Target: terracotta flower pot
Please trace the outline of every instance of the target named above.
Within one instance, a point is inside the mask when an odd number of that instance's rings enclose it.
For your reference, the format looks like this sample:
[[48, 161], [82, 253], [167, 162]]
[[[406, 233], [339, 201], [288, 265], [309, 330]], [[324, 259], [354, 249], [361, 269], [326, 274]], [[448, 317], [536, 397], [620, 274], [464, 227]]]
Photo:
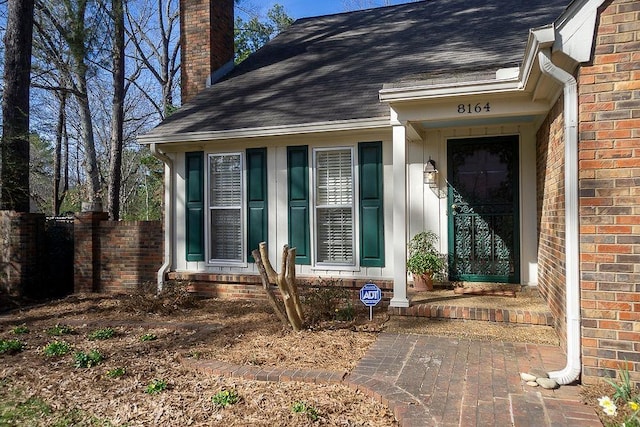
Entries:
[[428, 274], [417, 275], [413, 274], [413, 286], [415, 291], [433, 291], [433, 282], [432, 275]]

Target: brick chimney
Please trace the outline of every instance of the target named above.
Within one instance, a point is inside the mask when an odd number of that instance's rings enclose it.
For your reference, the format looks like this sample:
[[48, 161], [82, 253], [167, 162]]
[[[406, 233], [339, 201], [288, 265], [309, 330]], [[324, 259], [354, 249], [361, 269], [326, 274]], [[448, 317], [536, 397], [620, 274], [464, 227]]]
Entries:
[[212, 81], [212, 75], [224, 73], [233, 67], [234, 49], [234, 0], [180, 0], [181, 48], [181, 96], [182, 104], [186, 103], [207, 86], [207, 83]]

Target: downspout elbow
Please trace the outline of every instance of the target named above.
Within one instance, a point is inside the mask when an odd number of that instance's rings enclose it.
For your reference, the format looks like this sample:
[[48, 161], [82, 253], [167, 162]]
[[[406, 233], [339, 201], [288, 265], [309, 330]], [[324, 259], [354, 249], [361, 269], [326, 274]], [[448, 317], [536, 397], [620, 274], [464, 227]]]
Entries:
[[150, 146], [151, 153], [165, 164], [165, 185], [168, 190], [168, 197], [165, 197], [164, 218], [164, 262], [157, 272], [157, 289], [158, 293], [162, 291], [164, 286], [166, 274], [172, 266], [173, 244], [172, 238], [173, 220], [173, 208], [172, 204], [174, 189], [172, 184], [173, 180], [172, 176], [173, 172], [173, 162], [171, 158], [161, 151], [154, 142]]
[[577, 80], [569, 73], [555, 65], [551, 59], [549, 50], [545, 49], [538, 53], [539, 64], [542, 72], [563, 85], [564, 99], [565, 161], [565, 230], [566, 296], [567, 360], [565, 368], [559, 371], [549, 372], [549, 377], [554, 379], [561, 385], [572, 383], [580, 377], [581, 369], [579, 269], [579, 214], [578, 207], [579, 203], [578, 186], [578, 134], [577, 130], [578, 114]]

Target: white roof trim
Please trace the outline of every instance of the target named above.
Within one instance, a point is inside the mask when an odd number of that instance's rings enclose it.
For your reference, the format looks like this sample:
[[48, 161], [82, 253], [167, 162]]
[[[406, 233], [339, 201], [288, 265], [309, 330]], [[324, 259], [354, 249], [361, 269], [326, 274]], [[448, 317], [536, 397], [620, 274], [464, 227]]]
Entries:
[[419, 85], [410, 87], [382, 89], [379, 93], [380, 101], [385, 102], [422, 100], [464, 95], [472, 95], [492, 93], [498, 93], [515, 92], [519, 91], [522, 87], [518, 78], [514, 78], [503, 80], [488, 80], [472, 82], [463, 82], [452, 84], [451, 83], [430, 85]]
[[179, 142], [194, 142], [224, 140], [239, 138], [256, 138], [260, 137], [293, 135], [328, 132], [368, 130], [373, 129], [386, 128], [390, 127], [390, 117], [358, 119], [290, 125], [255, 128], [237, 129], [221, 131], [194, 132], [170, 134], [162, 134], [158, 128], [154, 131], [138, 137], [139, 144], [150, 144], [154, 143], [159, 144]]

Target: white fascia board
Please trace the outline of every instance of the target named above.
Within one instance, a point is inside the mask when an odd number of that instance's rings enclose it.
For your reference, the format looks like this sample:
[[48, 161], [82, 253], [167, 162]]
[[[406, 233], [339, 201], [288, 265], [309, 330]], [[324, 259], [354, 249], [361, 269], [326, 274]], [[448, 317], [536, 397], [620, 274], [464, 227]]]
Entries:
[[493, 93], [500, 93], [517, 92], [521, 87], [520, 82], [518, 78], [503, 80], [490, 80], [471, 82], [465, 82], [453, 84], [441, 84], [395, 88], [382, 89], [379, 93], [380, 102], [412, 101], [445, 98], [458, 96], [479, 95]]
[[555, 22], [555, 26], [557, 35], [553, 49], [555, 51], [561, 51], [578, 63], [588, 62], [591, 58], [598, 9], [604, 2], [604, 0], [575, 0]]
[[277, 136], [283, 136], [344, 131], [355, 131], [386, 128], [390, 127], [390, 117], [374, 118], [333, 121], [291, 125], [227, 130], [221, 131], [210, 131], [164, 134], [152, 131], [144, 135], [138, 137], [138, 143], [143, 144], [152, 144], [150, 143], [162, 144], [184, 142], [218, 141], [242, 138], [253, 138]]

